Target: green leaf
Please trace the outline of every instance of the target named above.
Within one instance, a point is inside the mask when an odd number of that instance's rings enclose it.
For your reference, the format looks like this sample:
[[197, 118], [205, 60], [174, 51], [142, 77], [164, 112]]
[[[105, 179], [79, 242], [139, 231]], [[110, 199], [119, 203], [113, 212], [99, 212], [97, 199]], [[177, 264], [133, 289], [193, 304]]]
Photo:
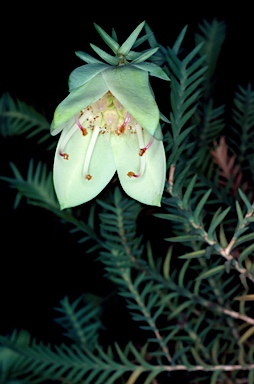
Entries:
[[180, 49], [180, 47], [185, 36], [187, 29], [188, 26], [186, 25], [182, 30], [176, 40], [172, 49], [175, 54], [177, 55]]
[[242, 344], [246, 342], [246, 340], [248, 340], [254, 333], [254, 326], [252, 326], [248, 328], [247, 331], [246, 331], [243, 333], [238, 341], [239, 344]]
[[245, 204], [247, 208], [247, 213], [251, 213], [252, 211], [252, 206], [247, 197], [241, 189], [238, 189], [239, 194]]
[[193, 220], [195, 225], [199, 225], [201, 220], [200, 215], [201, 217], [201, 212], [209, 197], [212, 191], [212, 189], [209, 189], [201, 199], [197, 205], [193, 215]]
[[[158, 376], [160, 372], [163, 372], [163, 369], [159, 369], [157, 367], [155, 371], [151, 371], [146, 378], [146, 380], [142, 383], [145, 384], [149, 384], [154, 383], [156, 382], [155, 378]], [[127, 382], [126, 384], [132, 384]]]
[[169, 280], [170, 278], [170, 265], [172, 254], [173, 247], [171, 246], [170, 246], [165, 257], [165, 259], [163, 265], [163, 275], [166, 280]]
[[[204, 63], [205, 57], [200, 57], [200, 58], [194, 61], [191, 66], [186, 69], [186, 72], [188, 76], [187, 84], [191, 84], [193, 81], [197, 79], [206, 72], [207, 68], [208, 67], [201, 67], [200, 69], [200, 65]], [[192, 76], [190, 75], [193, 74]], [[203, 80], [203, 77], [202, 78]]]
[[246, 382], [250, 383], [254, 382], [254, 369], [250, 369], [249, 371], [248, 378], [247, 380], [249, 380]]
[[147, 62], [137, 63], [133, 61], [132, 61], [131, 65], [135, 66], [135, 67], [148, 72], [150, 73], [150, 75], [161, 79], [170, 81], [170, 79], [164, 71], [158, 66], [156, 64]]
[[238, 262], [240, 267], [242, 267], [242, 264], [245, 259], [250, 255], [251, 255], [254, 250], [254, 243], [252, 243], [252, 244], [248, 246], [248, 247], [243, 250], [238, 258]]
[[75, 53], [78, 58], [79, 56], [79, 58], [87, 63], [94, 63], [92, 64], [101, 63], [101, 64], [103, 63], [99, 60], [84, 52], [80, 51], [76, 51]]
[[108, 211], [110, 211], [114, 213], [116, 216], [117, 212], [117, 208], [114, 205], [106, 203], [104, 200], [97, 199], [96, 202]]
[[188, 235], [181, 235], [183, 236], [179, 236], [173, 237], [165, 238], [166, 241], [175, 242], [180, 242], [180, 243], [196, 241], [200, 241], [202, 240], [202, 236]]
[[[26, 135], [26, 138], [31, 138], [40, 135], [36, 142], [39, 144], [44, 142], [50, 138], [50, 124], [47, 120], [45, 116], [37, 112], [35, 109], [23, 102], [18, 99], [14, 100], [8, 92], [4, 92], [0, 100], [0, 133], [4, 138], [9, 136], [11, 137], [17, 135]], [[55, 146], [55, 142], [53, 141], [51, 136], [51, 143], [47, 149], [51, 149]]]
[[189, 259], [190, 260], [186, 260], [183, 265], [179, 273], [178, 279], [178, 283], [179, 287], [183, 288], [185, 287], [184, 280], [185, 275], [188, 268], [191, 260]]
[[225, 271], [225, 267], [224, 265], [220, 265], [218, 266], [217, 266], [213, 268], [211, 268], [211, 269], [200, 274], [195, 280], [206, 279], [221, 272], [221, 271]]
[[201, 257], [205, 255], [206, 251], [207, 250], [200, 250], [198, 251], [194, 251], [189, 253], [183, 254], [185, 255], [178, 256], [178, 258], [183, 259], [189, 259]]
[[254, 233], [249, 233], [249, 234], [239, 237], [236, 241], [232, 248], [233, 249], [243, 243], [246, 242], [250, 241], [254, 239]]
[[153, 253], [151, 245], [149, 241], [147, 241], [146, 246], [147, 259], [149, 266], [153, 269], [155, 269], [155, 261], [153, 255]]
[[98, 47], [91, 43], [90, 45], [93, 50], [105, 61], [111, 65], [118, 65], [119, 61], [119, 59], [111, 55], [110, 55]]
[[155, 47], [157, 48], [152, 48], [148, 50], [141, 52], [139, 56], [132, 61], [132, 64], [136, 64], [137, 62], [137, 64], [143, 62], [153, 55], [159, 48], [160, 47]]
[[[196, 110], [197, 106], [195, 105], [189, 110], [188, 111], [183, 117], [180, 117], [182, 118], [178, 121], [177, 122], [177, 126], [179, 132], [182, 128], [183, 128], [186, 123], [193, 115]], [[171, 80], [172, 82], [172, 79]]]
[[[211, 363], [215, 365], [215, 364], [218, 365], [219, 363], [218, 359], [220, 350], [220, 338], [218, 334], [213, 341], [213, 343], [211, 347], [211, 356], [212, 358]], [[213, 383], [216, 384], [217, 384], [217, 382]]]
[[225, 248], [228, 246], [228, 241], [227, 241], [223, 225], [223, 223], [221, 223], [220, 227], [219, 236], [219, 240], [222, 247]]
[[95, 23], [94, 24], [94, 25], [97, 31], [105, 43], [110, 47], [112, 51], [116, 54], [119, 48], [120, 47], [118, 43], [103, 30], [100, 26]]
[[197, 365], [200, 365], [205, 368], [205, 367], [209, 365], [203, 360], [198, 352], [195, 348], [191, 348], [191, 351], [193, 356], [195, 360]]
[[236, 208], [238, 219], [238, 226], [241, 226], [243, 222], [243, 216], [242, 211], [240, 205], [238, 201], [236, 201]]
[[214, 245], [210, 245], [212, 246], [207, 246], [205, 250], [205, 255], [206, 259], [210, 259], [211, 255], [214, 253], [215, 249]]
[[231, 207], [229, 207], [222, 212], [221, 212], [215, 220], [212, 220], [211, 224], [207, 232], [208, 234], [207, 238], [208, 238], [209, 242], [210, 241], [214, 240], [213, 236], [216, 228], [223, 220], [229, 211], [230, 211]]
[[172, 214], [163, 214], [157, 213], [155, 214], [154, 215], [154, 216], [162, 219], [170, 220], [174, 222], [179, 222], [186, 223], [187, 219], [184, 217], [178, 215]]
[[175, 145], [180, 146], [182, 144], [186, 149], [187, 145], [184, 143], [183, 142], [185, 139], [195, 127], [194, 125], [192, 126], [191, 126], [187, 128], [182, 132], [175, 138]]
[[[148, 41], [148, 40], [151, 35], [151, 33], [146, 33], [146, 34], [138, 38], [133, 45], [132, 48], [135, 49], [142, 44], [147, 41]], [[150, 46], [153, 48], [155, 47]]]
[[170, 313], [168, 317], [168, 319], [171, 319], [177, 316], [186, 309], [190, 307], [191, 304], [192, 306], [192, 302], [189, 300], [186, 301], [182, 303], [183, 304], [178, 305], [176, 309], [171, 312]]
[[122, 54], [122, 55], [126, 56], [131, 49], [137, 38], [143, 27], [145, 23], [145, 21], [144, 21], [137, 26], [137, 27], [131, 34], [127, 39], [121, 46], [118, 50], [118, 54]]
[[249, 227], [248, 226], [244, 226], [240, 228], [236, 228], [234, 235], [234, 238], [237, 239], [245, 232], [249, 230]]
[[184, 196], [182, 200], [182, 205], [184, 209], [188, 209], [189, 207], [189, 200], [194, 187], [196, 183], [197, 178], [197, 174], [194, 175], [194, 176], [188, 184], [188, 188], [187, 186]]
[[196, 46], [185, 58], [183, 61], [184, 66], [186, 67], [188, 66], [190, 62], [192, 62], [195, 57], [198, 53], [203, 45], [203, 42], [202, 42]]

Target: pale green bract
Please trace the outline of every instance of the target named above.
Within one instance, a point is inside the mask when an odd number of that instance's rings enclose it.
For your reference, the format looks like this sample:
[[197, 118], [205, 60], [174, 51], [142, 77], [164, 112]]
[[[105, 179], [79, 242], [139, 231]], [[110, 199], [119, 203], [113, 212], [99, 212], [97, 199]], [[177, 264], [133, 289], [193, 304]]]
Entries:
[[[109, 66], [80, 86], [72, 89], [69, 95], [60, 103], [55, 112], [51, 133], [54, 135], [61, 131], [65, 123], [82, 109], [93, 103], [99, 99], [109, 91], [114, 95], [135, 119], [152, 135], [154, 135], [159, 123], [160, 115], [159, 110], [151, 90], [149, 83], [148, 73], [131, 66], [131, 65], [110, 68]], [[70, 76], [70, 83], [72, 83], [72, 76]], [[82, 76], [80, 76], [80, 82], [82, 82]]]
[[102, 62], [83, 52], [77, 52], [77, 55], [87, 63], [73, 71], [69, 78], [69, 94], [56, 108], [51, 128], [51, 134], [55, 135], [62, 131], [55, 154], [54, 165], [54, 185], [61, 209], [76, 206], [86, 202], [97, 196], [105, 187], [117, 171], [120, 182], [126, 193], [131, 197], [145, 204], [160, 206], [165, 180], [166, 162], [160, 124], [160, 118], [167, 121], [160, 113], [149, 82], [149, 74], [165, 80], [170, 80], [162, 69], [155, 64], [144, 61], [156, 52], [157, 48], [150, 49], [139, 53], [131, 50], [144, 23], [141, 23], [121, 46], [95, 23], [95, 27], [105, 42], [113, 51], [116, 56], [112, 56], [91, 44], [91, 46], [99, 56], [103, 58], [108, 64]]

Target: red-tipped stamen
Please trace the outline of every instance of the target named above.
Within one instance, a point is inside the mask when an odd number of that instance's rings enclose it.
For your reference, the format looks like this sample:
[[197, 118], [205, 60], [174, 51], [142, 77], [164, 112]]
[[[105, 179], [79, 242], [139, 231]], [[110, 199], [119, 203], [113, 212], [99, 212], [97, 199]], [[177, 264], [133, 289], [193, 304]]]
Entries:
[[132, 177], [137, 178], [141, 176], [140, 174], [135, 174], [134, 172], [130, 171], [127, 173], [127, 176], [131, 178]]
[[84, 176], [86, 180], [91, 180], [92, 178], [92, 176], [88, 172], [91, 159], [95, 144], [96, 144], [97, 139], [100, 132], [100, 128], [99, 126], [95, 126], [93, 131], [92, 132], [92, 136], [87, 150], [84, 165]]
[[68, 160], [69, 158], [69, 154], [64, 151], [65, 149], [65, 147], [72, 136], [77, 130], [77, 126], [74, 124], [67, 132], [62, 141], [61, 140], [61, 145], [59, 149], [59, 155], [64, 158], [62, 159]]
[[[140, 155], [140, 150], [139, 152], [139, 156], [141, 157], [140, 162], [140, 169], [138, 173], [137, 174], [131, 171], [127, 173], [127, 176], [132, 177], [138, 178], [142, 176], [144, 172], [145, 168], [145, 156]], [[139, 125], [137, 125], [136, 130], [137, 135], [138, 139], [139, 148], [145, 148], [144, 144], [142, 127]]]
[[65, 152], [64, 151], [65, 147], [72, 136], [76, 131], [77, 130], [77, 126], [81, 131], [83, 136], [86, 136], [88, 133], [86, 129], [87, 128], [82, 127], [78, 117], [76, 115], [75, 118], [76, 125], [74, 124], [68, 131], [63, 139], [62, 143], [61, 141], [61, 146], [59, 150], [59, 153], [62, 158], [63, 156], [63, 159], [68, 160], [69, 158], [69, 154]]
[[131, 116], [130, 115], [127, 111], [123, 124], [122, 124], [115, 132], [118, 136], [123, 133], [124, 133], [126, 125], [129, 121]]
[[86, 129], [86, 128], [83, 127], [80, 122], [78, 117], [76, 115], [75, 120], [76, 124], [77, 124], [81, 131], [84, 137], [85, 136], [88, 134], [88, 133]]
[[154, 139], [155, 138], [151, 137], [148, 143], [145, 147], [140, 149], [139, 154], [139, 156], [143, 156], [143, 155], [151, 146], [154, 140]]

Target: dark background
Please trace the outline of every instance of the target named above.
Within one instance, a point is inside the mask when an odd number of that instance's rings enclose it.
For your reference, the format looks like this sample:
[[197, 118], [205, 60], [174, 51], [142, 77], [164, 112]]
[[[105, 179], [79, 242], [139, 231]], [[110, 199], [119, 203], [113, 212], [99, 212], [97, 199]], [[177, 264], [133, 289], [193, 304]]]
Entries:
[[[107, 48], [92, 25], [94, 21], [110, 34], [111, 28], [115, 28], [121, 44], [141, 21], [146, 20], [154, 32], [158, 42], [165, 46], [172, 46], [183, 27], [188, 24], [185, 46], [189, 44], [192, 50], [193, 34], [202, 20], [210, 21], [215, 18], [227, 24], [227, 39], [223, 49], [220, 64], [220, 76], [224, 85], [221, 96], [224, 100], [231, 100], [237, 84], [245, 85], [254, 80], [254, 64], [253, 51], [254, 21], [251, 3], [239, 2], [235, 6], [230, 2], [197, 2], [168, 2], [156, 1], [152, 3], [144, 2], [89, 2], [51, 3], [35, 3], [18, 5], [10, 4], [5, 5], [5, 11], [2, 15], [1, 32], [0, 92], [8, 91], [14, 97], [26, 102], [45, 114], [50, 122], [57, 104], [68, 94], [68, 77], [71, 71], [84, 63], [73, 53], [80, 50], [93, 54], [88, 43], [99, 45], [102, 49]], [[85, 253], [84, 246], [76, 244], [76, 237], [68, 234], [68, 228], [60, 225], [58, 219], [49, 213], [27, 205], [22, 201], [18, 210], [13, 210], [15, 192], [9, 189], [6, 183], [0, 181], [1, 205], [1, 238], [0, 333], [9, 333], [15, 328], [24, 328], [29, 330], [39, 339], [54, 339], [52, 320], [55, 315], [53, 309], [65, 295], [75, 298], [84, 292], [93, 291], [100, 293], [103, 289], [101, 274]], [[13, 146], [11, 140], [1, 141], [1, 156], [0, 175], [12, 176], [8, 162], [15, 158], [15, 165], [22, 170], [26, 170], [30, 156], [26, 151], [30, 145], [21, 141]], [[40, 153], [36, 146], [32, 148], [34, 158]], [[88, 276], [93, 276], [92, 283]]]

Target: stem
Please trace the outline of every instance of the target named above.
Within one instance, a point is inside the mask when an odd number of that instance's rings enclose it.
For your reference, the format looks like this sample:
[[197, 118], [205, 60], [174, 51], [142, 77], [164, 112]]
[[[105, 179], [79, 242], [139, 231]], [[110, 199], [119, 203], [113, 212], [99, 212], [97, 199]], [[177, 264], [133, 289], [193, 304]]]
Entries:
[[[183, 215], [190, 224], [194, 229], [201, 229], [203, 234], [201, 237], [207, 244], [216, 246], [216, 251], [229, 262], [233, 265], [236, 270], [242, 275], [246, 276], [250, 280], [254, 283], [254, 278], [250, 272], [248, 272], [246, 268], [240, 267], [238, 262], [233, 256], [230, 252], [236, 240], [234, 236], [232, 238], [230, 242], [227, 247], [223, 248], [217, 239], [213, 239], [211, 242], [208, 238], [208, 234], [205, 230], [202, 224], [196, 225], [190, 216], [189, 217], [190, 212], [179, 206], [182, 212], [186, 212], [188, 215]], [[169, 185], [169, 189], [168, 191], [172, 196], [177, 198], [181, 201], [179, 196], [174, 195], [173, 190], [174, 181], [173, 181], [175, 169], [175, 165], [171, 165], [169, 173], [169, 177], [168, 181]], [[251, 217], [254, 213], [254, 207], [253, 210], [245, 215], [245, 219]], [[248, 226], [248, 221], [244, 219], [244, 226]], [[235, 234], [238, 232], [236, 230]]]

